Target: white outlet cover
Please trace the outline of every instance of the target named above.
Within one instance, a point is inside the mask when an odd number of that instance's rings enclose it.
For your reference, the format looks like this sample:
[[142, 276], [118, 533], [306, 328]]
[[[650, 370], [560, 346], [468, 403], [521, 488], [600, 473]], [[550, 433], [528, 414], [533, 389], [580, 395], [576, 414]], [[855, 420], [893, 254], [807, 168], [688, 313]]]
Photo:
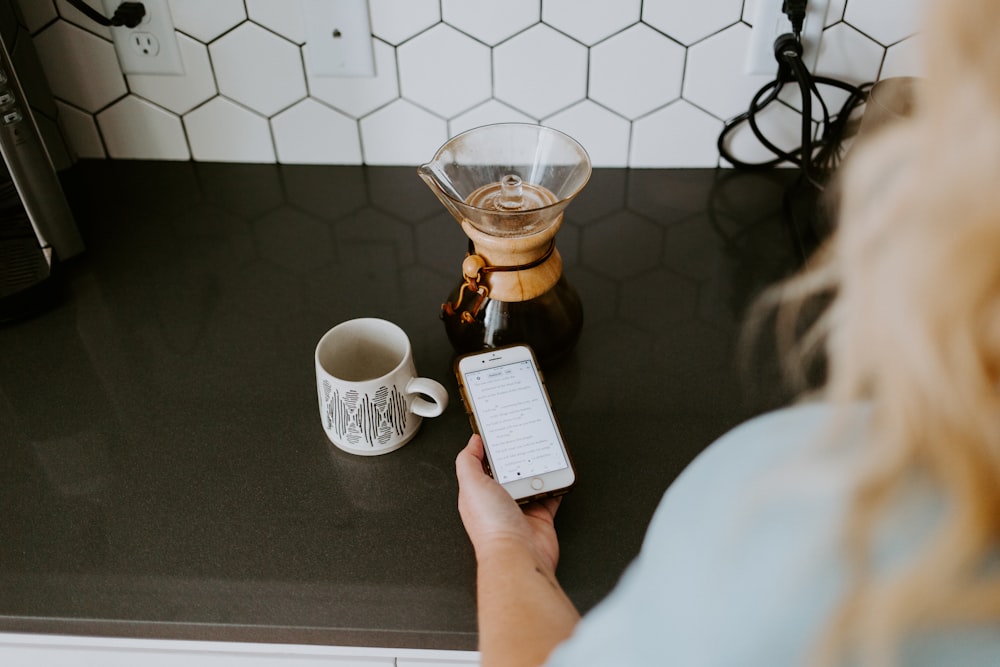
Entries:
[[[793, 32], [789, 18], [781, 11], [782, 0], [756, 0], [753, 27], [747, 57], [746, 74], [776, 74], [779, 65], [774, 55], [774, 42], [781, 34]], [[802, 61], [809, 71], [814, 71], [817, 60], [820, 44], [830, 0], [808, 0], [806, 7], [806, 15], [801, 34], [801, 40], [803, 48]]]
[[[110, 29], [123, 74], [154, 74], [181, 75], [185, 73], [172, 18], [169, 9], [167, 0], [142, 0], [147, 13], [136, 27], [115, 26]], [[152, 39], [159, 46], [155, 53], [145, 54], [133, 44], [133, 38], [139, 34], [145, 39]], [[121, 2], [121, 0], [102, 0], [106, 14], [110, 19]]]

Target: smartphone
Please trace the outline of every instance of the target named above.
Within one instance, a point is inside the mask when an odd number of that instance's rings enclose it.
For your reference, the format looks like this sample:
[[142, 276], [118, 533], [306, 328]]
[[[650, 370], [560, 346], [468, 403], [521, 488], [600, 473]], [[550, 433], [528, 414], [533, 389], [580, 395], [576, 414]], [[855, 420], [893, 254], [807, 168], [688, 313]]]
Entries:
[[528, 345], [514, 345], [466, 355], [456, 360], [455, 370], [463, 403], [475, 431], [480, 434], [485, 445], [487, 472], [503, 486], [517, 502], [522, 504], [568, 492], [576, 480], [576, 473], [550, 402], [534, 353]]

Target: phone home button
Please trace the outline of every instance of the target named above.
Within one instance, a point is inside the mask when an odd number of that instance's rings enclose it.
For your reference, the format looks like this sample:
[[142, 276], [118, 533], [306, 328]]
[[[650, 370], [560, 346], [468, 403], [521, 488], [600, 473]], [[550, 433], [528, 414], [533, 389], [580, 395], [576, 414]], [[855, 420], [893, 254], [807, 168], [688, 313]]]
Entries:
[[530, 482], [532, 489], [536, 490], [541, 490], [544, 486], [544, 481], [540, 478], [535, 477]]

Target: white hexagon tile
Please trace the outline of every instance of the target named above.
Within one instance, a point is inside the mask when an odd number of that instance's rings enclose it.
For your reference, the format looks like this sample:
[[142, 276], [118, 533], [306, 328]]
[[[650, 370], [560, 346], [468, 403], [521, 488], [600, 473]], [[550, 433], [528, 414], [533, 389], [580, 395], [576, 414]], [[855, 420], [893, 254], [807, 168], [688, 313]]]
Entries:
[[[643, 24], [636, 24], [590, 48], [590, 62], [589, 97], [628, 119], [635, 119], [667, 104], [680, 96], [684, 69], [685, 49], [678, 43], [664, 37], [655, 30]], [[631, 75], [626, 78], [620, 74], [627, 69]]]
[[214, 67], [220, 93], [266, 116], [275, 114], [307, 96], [300, 49], [288, 41], [251, 22], [245, 22], [209, 45], [209, 49]]
[[151, 103], [134, 96], [126, 96], [97, 115], [97, 120], [111, 158], [131, 159], [152, 156], [156, 159], [173, 160], [187, 160], [190, 156], [184, 141], [184, 134], [181, 121], [178, 117]]
[[494, 97], [532, 116], [541, 118], [586, 98], [586, 77], [587, 47], [544, 24], [537, 25], [494, 48], [493, 57]]
[[84, 111], [96, 113], [127, 93], [125, 79], [119, 68], [113, 45], [109, 42], [68, 22], [59, 20], [45, 28], [34, 40], [47, 79], [55, 97]]
[[445, 118], [451, 117], [489, 99], [491, 92], [489, 72], [490, 62], [490, 49], [483, 44], [443, 22], [402, 44], [397, 48], [400, 88], [403, 97]]
[[106, 157], [106, 151], [96, 124], [96, 119], [92, 115], [63, 102], [56, 101], [60, 128], [69, 141], [69, 148], [77, 157], [82, 159], [91, 158], [98, 159]]
[[285, 163], [310, 164], [357, 164], [361, 162], [361, 148], [357, 128], [357, 121], [314, 100], [306, 98], [272, 118], [271, 123], [279, 161]]
[[[54, 98], [53, 111], [70, 153], [76, 157], [307, 164], [415, 165], [426, 161], [447, 138], [477, 126], [497, 122], [544, 123], [570, 133], [586, 147], [596, 167], [672, 168], [724, 166], [715, 143], [724, 122], [747, 108], [754, 93], [773, 77], [745, 73], [745, 58], [757, 0], [508, 0], [368, 0], [375, 71], [372, 77], [319, 77], [306, 66], [306, 22], [301, 3], [269, 0], [168, 0], [184, 68], [183, 75], [123, 75], [107, 28], [95, 24], [64, 0], [0, 0], [18, 6], [21, 25], [29, 32]], [[817, 71], [852, 83], [920, 74], [918, 29], [923, 0], [830, 0]], [[785, 106], [764, 118], [782, 142], [795, 140], [799, 102], [792, 91], [782, 95]], [[733, 144], [755, 154], [751, 139], [737, 134]]]

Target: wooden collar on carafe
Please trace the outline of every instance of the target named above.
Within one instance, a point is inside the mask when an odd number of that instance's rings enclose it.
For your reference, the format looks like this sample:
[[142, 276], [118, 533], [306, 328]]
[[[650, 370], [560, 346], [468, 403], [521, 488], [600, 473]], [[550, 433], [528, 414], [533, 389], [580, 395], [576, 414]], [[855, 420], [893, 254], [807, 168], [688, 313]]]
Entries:
[[510, 302], [525, 301], [540, 296], [556, 285], [562, 274], [562, 261], [554, 240], [555, 235], [561, 225], [561, 214], [554, 224], [535, 234], [519, 237], [498, 237], [484, 233], [465, 221], [461, 224], [470, 241], [470, 251], [463, 264], [463, 275], [468, 283], [483, 284], [487, 287], [490, 299]]

